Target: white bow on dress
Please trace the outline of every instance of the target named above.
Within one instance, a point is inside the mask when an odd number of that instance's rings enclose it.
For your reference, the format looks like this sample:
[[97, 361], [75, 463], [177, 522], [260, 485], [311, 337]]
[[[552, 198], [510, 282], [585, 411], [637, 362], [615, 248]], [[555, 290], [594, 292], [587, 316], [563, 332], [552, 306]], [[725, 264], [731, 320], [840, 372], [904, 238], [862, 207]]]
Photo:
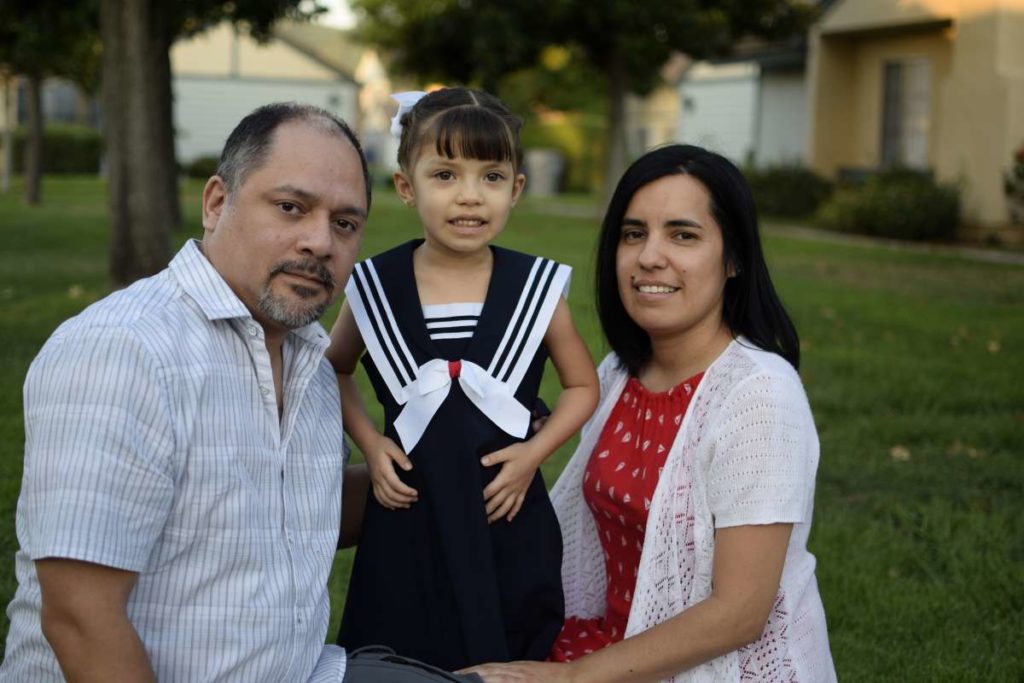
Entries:
[[416, 445], [435, 414], [449, 393], [453, 380], [457, 378], [464, 393], [477, 408], [501, 429], [512, 436], [522, 438], [526, 436], [530, 422], [530, 412], [513, 395], [506, 384], [494, 378], [482, 367], [470, 361], [448, 361], [441, 359], [434, 359], [420, 366], [417, 379], [406, 387], [408, 400], [394, 423], [396, 431], [406, 452], [410, 452]]

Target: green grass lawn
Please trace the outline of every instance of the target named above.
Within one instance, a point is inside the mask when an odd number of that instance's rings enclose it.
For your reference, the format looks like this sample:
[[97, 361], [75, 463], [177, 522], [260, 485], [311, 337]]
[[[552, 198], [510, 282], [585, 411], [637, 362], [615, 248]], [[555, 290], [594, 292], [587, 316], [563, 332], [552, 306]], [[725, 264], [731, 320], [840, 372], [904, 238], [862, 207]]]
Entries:
[[[1024, 267], [977, 263], [954, 257], [799, 239], [768, 234], [766, 247], [777, 284], [801, 332], [803, 352], [802, 373], [816, 417], [822, 445], [811, 548], [818, 558], [818, 578], [826, 609], [836, 667], [842, 680], [919, 681], [951, 680], [1016, 681], [1024, 679], [1024, 472], [1021, 462], [1024, 425]], [[43, 207], [28, 210], [20, 204], [18, 191], [0, 198], [0, 453], [0, 601], [5, 605], [13, 592], [14, 514], [20, 481], [23, 441], [21, 385], [29, 362], [55, 326], [107, 292], [105, 273], [107, 233], [103, 187], [93, 178], [46, 178]], [[605, 352], [591, 301], [591, 279], [596, 220], [585, 218], [586, 204], [573, 200], [570, 216], [554, 215], [552, 202], [527, 199], [517, 209], [500, 243], [565, 261], [575, 266], [571, 302], [575, 317], [596, 359]], [[378, 192], [363, 251], [368, 256], [418, 233], [415, 216], [386, 191]], [[352, 554], [340, 553], [331, 582], [335, 630]], [[189, 227], [175, 241], [199, 235], [197, 183], [183, 188]], [[550, 485], [569, 455], [571, 444], [553, 456], [543, 469]], [[549, 399], [556, 395], [556, 379], [548, 372], [544, 390]]]

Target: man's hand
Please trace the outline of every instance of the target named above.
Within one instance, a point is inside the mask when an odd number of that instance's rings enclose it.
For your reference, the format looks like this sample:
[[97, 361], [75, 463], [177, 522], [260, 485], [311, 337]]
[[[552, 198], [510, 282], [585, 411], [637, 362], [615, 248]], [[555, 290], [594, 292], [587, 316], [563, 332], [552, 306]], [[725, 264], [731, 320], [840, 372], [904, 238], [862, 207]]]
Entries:
[[543, 458], [534, 452], [530, 442], [520, 442], [484, 456], [480, 462], [485, 466], [501, 465], [500, 473], [484, 488], [485, 511], [488, 517], [488, 522], [492, 523], [502, 518], [511, 521], [521, 509], [528, 488]]
[[381, 505], [389, 509], [407, 508], [418, 499], [418, 492], [401, 481], [395, 470], [395, 464], [407, 471], [412, 470], [412, 463], [402, 449], [392, 440], [385, 436], [380, 436], [376, 444], [364, 454], [370, 473], [374, 496]]
[[138, 577], [136, 573], [96, 564], [61, 558], [48, 558], [35, 562], [42, 595], [41, 620], [42, 632], [52, 648], [66, 680], [78, 682], [141, 682], [156, 680], [141, 640], [127, 617], [127, 601]]

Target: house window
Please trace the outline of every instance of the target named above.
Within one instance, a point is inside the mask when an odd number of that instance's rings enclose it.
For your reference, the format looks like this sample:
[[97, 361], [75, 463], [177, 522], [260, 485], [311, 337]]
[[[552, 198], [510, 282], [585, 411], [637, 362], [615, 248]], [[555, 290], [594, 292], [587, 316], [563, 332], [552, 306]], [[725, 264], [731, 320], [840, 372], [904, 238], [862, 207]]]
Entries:
[[926, 168], [928, 164], [928, 135], [930, 123], [931, 77], [929, 61], [923, 57], [896, 61], [888, 61], [884, 64], [882, 122], [881, 157], [883, 165], [916, 168]]

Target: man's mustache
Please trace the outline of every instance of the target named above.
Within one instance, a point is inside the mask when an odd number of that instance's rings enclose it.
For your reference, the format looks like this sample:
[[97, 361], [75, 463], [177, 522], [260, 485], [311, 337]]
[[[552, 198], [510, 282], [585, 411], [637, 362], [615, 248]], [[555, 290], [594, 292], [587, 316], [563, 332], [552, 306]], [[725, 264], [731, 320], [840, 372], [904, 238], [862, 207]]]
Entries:
[[314, 260], [307, 260], [305, 261], [286, 261], [276, 264], [271, 270], [269, 274], [268, 280], [281, 273], [286, 273], [295, 274], [312, 277], [322, 282], [329, 291], [334, 291], [336, 284], [335, 278], [322, 262]]

